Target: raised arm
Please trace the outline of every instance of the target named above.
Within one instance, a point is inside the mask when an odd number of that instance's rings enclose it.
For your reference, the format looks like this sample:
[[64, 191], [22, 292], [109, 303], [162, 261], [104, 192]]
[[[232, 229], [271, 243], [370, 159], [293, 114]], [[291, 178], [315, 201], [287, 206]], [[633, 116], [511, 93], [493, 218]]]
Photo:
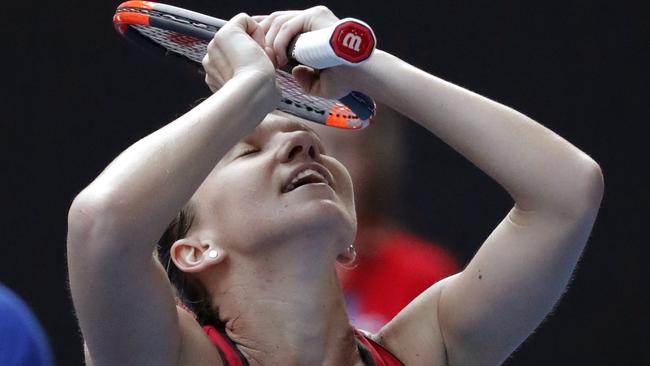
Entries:
[[221, 158], [234, 144], [247, 134], [275, 107], [279, 97], [275, 84], [273, 66], [261, 47], [263, 36], [256, 23], [247, 16], [239, 15], [220, 31], [210, 45], [205, 64], [211, 88], [223, 87], [193, 110], [134, 144], [116, 158], [93, 182], [76, 197], [69, 211], [68, 260], [71, 291], [77, 316], [94, 365], [175, 365], [181, 349], [181, 327], [187, 320], [177, 314], [172, 290], [163, 268], [152, 256], [155, 245], [166, 226], [188, 200]]
[[[592, 228], [603, 192], [603, 179], [599, 166], [585, 154], [550, 130], [515, 110], [428, 74], [385, 52], [376, 51], [369, 61], [359, 68], [339, 67], [317, 72], [304, 67], [294, 68], [294, 74], [306, 90], [318, 95], [339, 96], [351, 89], [364, 92], [416, 121], [463, 155], [504, 187], [516, 202], [514, 207], [486, 240], [464, 271], [440, 282], [421, 295], [375, 337], [408, 365], [424, 365], [446, 363], [453, 365], [491, 365], [500, 363], [532, 332], [552, 309], [566, 287]], [[281, 12], [258, 18], [279, 65], [286, 63], [286, 46], [297, 33], [312, 30], [333, 23], [336, 17], [325, 7], [316, 7], [300, 13]]]
[[[501, 363], [540, 323], [551, 310], [565, 289], [587, 240], [596, 216], [603, 191], [603, 178], [598, 165], [584, 153], [548, 129], [517, 111], [426, 73], [386, 53], [377, 52], [361, 72], [344, 71], [359, 88], [419, 123], [463, 155], [506, 189], [515, 201], [515, 206], [482, 245], [475, 256], [462, 272], [435, 285], [412, 303], [378, 336], [408, 364], [428, 364], [422, 360], [440, 361], [434, 342], [442, 338], [449, 365], [492, 365]], [[422, 358], [414, 358], [417, 352]]]

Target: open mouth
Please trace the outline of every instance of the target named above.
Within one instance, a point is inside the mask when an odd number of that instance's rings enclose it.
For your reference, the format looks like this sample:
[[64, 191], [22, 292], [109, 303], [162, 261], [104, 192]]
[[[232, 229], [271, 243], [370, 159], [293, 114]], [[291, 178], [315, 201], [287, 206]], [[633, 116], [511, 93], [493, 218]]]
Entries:
[[284, 186], [282, 192], [285, 193], [292, 191], [301, 186], [309, 184], [318, 183], [322, 183], [330, 185], [329, 181], [324, 174], [314, 169], [307, 168], [298, 172], [289, 183]]

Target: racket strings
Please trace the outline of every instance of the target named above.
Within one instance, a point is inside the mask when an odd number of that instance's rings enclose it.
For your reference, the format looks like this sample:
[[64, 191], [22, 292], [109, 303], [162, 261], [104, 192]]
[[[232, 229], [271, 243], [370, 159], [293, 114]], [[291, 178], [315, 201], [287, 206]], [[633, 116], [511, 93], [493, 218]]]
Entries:
[[[308, 112], [317, 113], [323, 115], [327, 114], [350, 119], [360, 119], [348, 107], [338, 101], [305, 94], [302, 88], [291, 74], [282, 70], [277, 70], [276, 75], [283, 92], [283, 97], [287, 98], [281, 102], [289, 104], [298, 102], [297, 108], [305, 108]], [[305, 104], [300, 106], [300, 103]]]
[[[277, 70], [276, 75], [282, 94], [280, 109], [300, 117], [312, 120], [316, 115], [320, 119], [326, 119], [330, 116], [338, 118], [345, 118], [350, 126], [357, 125], [361, 120], [351, 109], [336, 100], [328, 99], [306, 94], [299, 84], [291, 74], [282, 70]], [[131, 26], [141, 34], [168, 50], [184, 57], [200, 65], [207, 51], [208, 41], [183, 34], [151, 26], [132, 24]]]
[[155, 27], [138, 25], [130, 25], [143, 35], [149, 38], [169, 51], [171, 51], [186, 57], [192, 61], [200, 64], [207, 51], [208, 42], [189, 36]]

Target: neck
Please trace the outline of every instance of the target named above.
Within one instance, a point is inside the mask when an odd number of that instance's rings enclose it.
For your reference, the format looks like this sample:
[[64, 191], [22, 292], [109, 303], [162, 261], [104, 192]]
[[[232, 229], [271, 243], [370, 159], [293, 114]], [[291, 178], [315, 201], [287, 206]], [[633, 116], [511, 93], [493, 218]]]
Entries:
[[252, 365], [355, 365], [360, 363], [355, 338], [346, 313], [344, 300], [337, 278], [334, 263], [335, 253], [324, 253], [317, 248], [334, 248], [307, 240], [301, 240], [265, 251], [263, 258], [239, 257], [233, 258], [227, 278], [212, 282], [220, 284], [219, 289], [215, 289], [213, 303], [218, 306], [220, 318], [226, 325], [226, 331]]

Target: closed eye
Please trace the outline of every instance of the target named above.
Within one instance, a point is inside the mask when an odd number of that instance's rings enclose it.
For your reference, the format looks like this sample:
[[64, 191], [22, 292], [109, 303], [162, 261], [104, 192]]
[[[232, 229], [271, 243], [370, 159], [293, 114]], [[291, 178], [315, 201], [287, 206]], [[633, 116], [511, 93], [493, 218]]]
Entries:
[[238, 156], [238, 157], [242, 157], [260, 152], [260, 150], [259, 149], [251, 148], [247, 148], [239, 153]]

